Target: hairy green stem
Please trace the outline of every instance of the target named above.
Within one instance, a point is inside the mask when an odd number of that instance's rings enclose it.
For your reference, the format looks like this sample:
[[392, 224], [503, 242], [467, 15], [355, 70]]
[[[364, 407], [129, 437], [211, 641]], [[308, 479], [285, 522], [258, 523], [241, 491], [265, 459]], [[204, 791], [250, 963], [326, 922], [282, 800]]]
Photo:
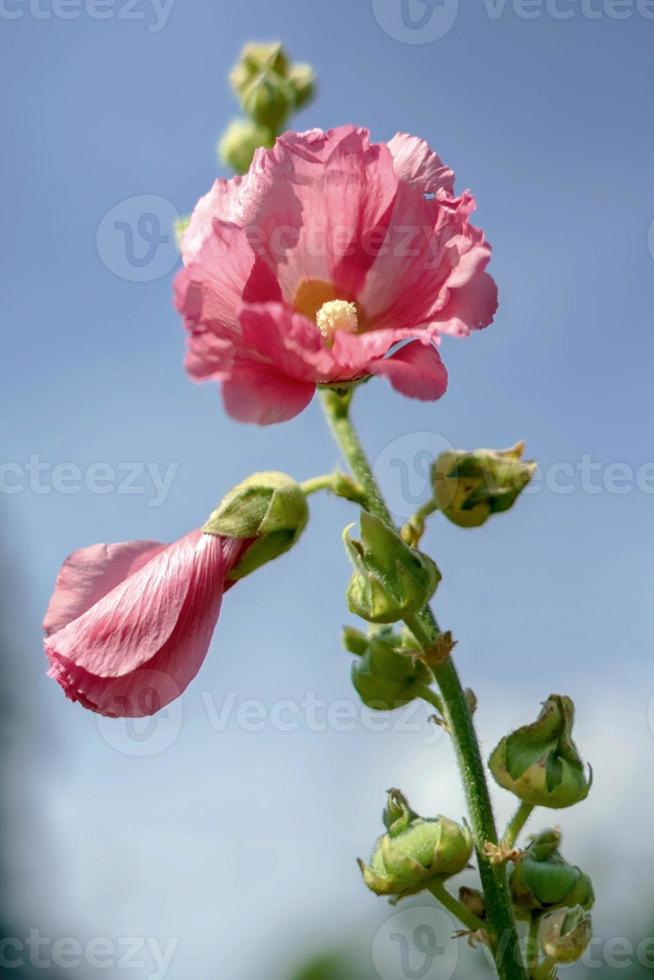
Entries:
[[485, 931], [487, 927], [486, 923], [475, 915], [462, 903], [456, 899], [451, 894], [445, 887], [444, 883], [439, 880], [434, 880], [426, 887], [430, 892], [449, 913], [463, 924], [466, 928], [472, 932]]
[[508, 825], [502, 840], [502, 844], [509, 849], [513, 849], [520, 834], [531, 815], [534, 809], [533, 805], [523, 802], [520, 805]]
[[[528, 980], [513, 912], [504, 867], [492, 864], [484, 852], [485, 843], [498, 844], [498, 839], [483, 762], [468, 703], [454, 664], [449, 660], [433, 668], [444, 702], [446, 719], [455, 749], [466, 793], [472, 830], [487, 909], [487, 926], [492, 939], [492, 950], [498, 975], [503, 980]], [[344, 395], [331, 390], [322, 390], [321, 395], [326, 416], [336, 440], [355, 477], [365, 492], [368, 510], [390, 526], [395, 526], [350, 418], [351, 391]], [[439, 632], [435, 617], [427, 606], [410, 629], [418, 628], [417, 641], [426, 649], [433, 646]]]

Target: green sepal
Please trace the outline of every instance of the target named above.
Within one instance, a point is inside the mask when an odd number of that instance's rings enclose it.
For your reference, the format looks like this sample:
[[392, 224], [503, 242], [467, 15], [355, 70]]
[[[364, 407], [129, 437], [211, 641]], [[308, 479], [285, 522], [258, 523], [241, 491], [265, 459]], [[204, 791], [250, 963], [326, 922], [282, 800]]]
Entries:
[[238, 580], [289, 550], [299, 538], [307, 523], [309, 514], [305, 496], [300, 486], [286, 474], [274, 471], [253, 474], [227, 494], [202, 528], [204, 533], [239, 539], [251, 539], [251, 543], [238, 564], [230, 573], [230, 580]]

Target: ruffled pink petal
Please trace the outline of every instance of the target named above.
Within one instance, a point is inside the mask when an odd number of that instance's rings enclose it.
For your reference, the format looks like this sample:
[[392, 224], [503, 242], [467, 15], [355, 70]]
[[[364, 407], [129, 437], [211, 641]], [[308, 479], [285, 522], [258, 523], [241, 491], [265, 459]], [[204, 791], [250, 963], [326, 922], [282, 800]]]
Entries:
[[[203, 662], [220, 609], [226, 574], [237, 560], [242, 547], [241, 543], [194, 531], [174, 544], [162, 549], [100, 598], [81, 615], [47, 637], [45, 647], [53, 674], [69, 697], [102, 714], [135, 717], [154, 713], [184, 690]], [[117, 554], [114, 575], [126, 571], [124, 547]], [[153, 677], [162, 679], [152, 694]], [[109, 572], [106, 566], [100, 580], [106, 583]]]
[[285, 304], [277, 303], [246, 304], [242, 307], [239, 318], [242, 331], [242, 352], [250, 351], [256, 360], [266, 361], [274, 366], [282, 373], [297, 380], [316, 382], [330, 377], [334, 370], [334, 358], [324, 345], [321, 334], [315, 325], [302, 315], [295, 312]]
[[397, 133], [387, 144], [392, 155], [395, 172], [400, 179], [411, 184], [422, 194], [436, 194], [443, 192], [450, 196], [454, 194], [454, 172], [443, 164], [439, 156], [429, 146], [425, 140], [403, 133]]
[[[368, 130], [345, 126], [326, 132], [317, 129], [302, 133], [285, 132], [277, 141], [273, 150], [258, 150], [250, 172], [248, 214], [252, 227], [261, 229], [267, 257], [281, 284], [284, 300], [292, 302], [303, 280], [316, 280], [333, 284], [345, 296], [353, 295], [358, 289], [375, 255], [374, 237], [377, 230], [385, 226], [398, 186], [390, 152], [384, 144], [370, 144]], [[258, 193], [255, 178], [261, 183]], [[264, 217], [268, 225], [262, 229]]]
[[374, 329], [413, 329], [428, 321], [430, 312], [446, 294], [446, 283], [458, 258], [456, 249], [449, 245], [448, 239], [435, 231], [435, 201], [427, 200], [408, 184], [400, 183], [384, 246], [369, 271], [359, 297], [367, 319]]
[[310, 402], [315, 392], [315, 383], [296, 380], [285, 375], [271, 365], [258, 363], [253, 361], [236, 366], [222, 386], [223, 401], [228, 414], [239, 421], [266, 425], [291, 419], [300, 413]]
[[58, 574], [54, 591], [44, 618], [43, 627], [46, 636], [59, 630], [81, 615], [150, 559], [169, 546], [153, 541], [132, 541], [113, 544], [97, 544], [76, 550], [66, 558]]
[[227, 222], [238, 222], [241, 211], [239, 198], [245, 178], [238, 175], [229, 180], [217, 179], [210, 190], [197, 202], [180, 243], [180, 249], [184, 263], [188, 264], [197, 257], [205, 240], [210, 236], [215, 218]]
[[446, 392], [448, 378], [447, 371], [436, 348], [430, 342], [415, 341], [405, 345], [389, 357], [371, 363], [370, 368], [372, 373], [387, 377], [394, 389], [406, 396], [422, 400], [437, 400]]
[[472, 330], [481, 329], [492, 323], [498, 307], [498, 290], [495, 282], [490, 275], [481, 268], [474, 273], [465, 285], [450, 291], [446, 305], [434, 316], [432, 323], [440, 332], [461, 337], [469, 335]]

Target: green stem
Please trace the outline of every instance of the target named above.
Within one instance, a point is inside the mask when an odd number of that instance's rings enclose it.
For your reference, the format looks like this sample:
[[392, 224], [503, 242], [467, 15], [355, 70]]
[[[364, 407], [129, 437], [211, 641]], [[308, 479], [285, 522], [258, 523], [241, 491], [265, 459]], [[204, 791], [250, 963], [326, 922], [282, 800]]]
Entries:
[[520, 834], [532, 813], [535, 807], [532, 805], [525, 802], [521, 803], [506, 829], [502, 842], [503, 845], [512, 850]]
[[427, 518], [440, 509], [435, 499], [430, 499], [417, 510], [409, 519], [402, 529], [401, 532], [403, 538], [411, 543], [413, 547], [417, 546], [425, 531]]
[[426, 888], [453, 917], [459, 920], [466, 928], [472, 932], [476, 932], [486, 930], [487, 924], [481, 919], [476, 916], [462, 903], [456, 899], [451, 894], [445, 887], [443, 882], [439, 880], [434, 880]]
[[334, 482], [332, 474], [324, 474], [326, 475], [318, 476], [304, 481], [299, 485], [306, 497], [322, 490], [331, 490]]
[[[492, 864], [484, 853], [484, 843], [498, 844], [498, 838], [482, 758], [466, 696], [453, 663], [449, 660], [433, 669], [444, 700], [446, 720], [453, 740], [466, 794], [482, 883], [486, 899], [488, 928], [492, 936], [492, 949], [497, 971], [501, 980], [528, 980], [521, 949], [504, 868]], [[321, 395], [328, 422], [346, 460], [366, 495], [368, 510], [390, 526], [395, 526], [349, 416], [352, 392], [342, 396], [331, 390], [322, 390]], [[432, 646], [438, 634], [438, 626], [430, 608], [426, 607], [411, 628], [413, 633], [419, 625], [417, 640], [427, 648]]]

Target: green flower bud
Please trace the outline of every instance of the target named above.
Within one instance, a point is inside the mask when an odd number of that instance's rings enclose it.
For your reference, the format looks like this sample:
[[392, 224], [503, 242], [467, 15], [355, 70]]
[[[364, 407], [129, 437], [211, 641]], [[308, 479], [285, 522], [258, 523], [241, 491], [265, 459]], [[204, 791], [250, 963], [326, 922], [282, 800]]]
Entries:
[[537, 720], [502, 739], [490, 757], [489, 766], [496, 781], [523, 801], [532, 805], [558, 809], [574, 805], [587, 797], [592, 784], [592, 770], [587, 774], [572, 737], [574, 718], [574, 704], [569, 697], [552, 694], [545, 703]]
[[403, 638], [395, 634], [387, 627], [368, 636], [349, 628], [344, 632], [343, 641], [346, 649], [358, 656], [352, 667], [352, 678], [353, 684], [365, 705], [376, 710], [390, 710], [405, 705], [420, 695], [416, 688], [428, 686], [433, 678], [427, 666], [419, 660], [402, 652]]
[[288, 76], [288, 80], [294, 94], [294, 108], [297, 110], [304, 107], [311, 102], [315, 95], [316, 81], [314, 72], [310, 65], [301, 63], [292, 66]]
[[255, 152], [261, 146], [270, 147], [274, 145], [275, 137], [274, 133], [264, 126], [260, 126], [250, 119], [236, 119], [229, 124], [218, 145], [219, 156], [224, 163], [238, 173], [244, 173], [248, 170]]
[[202, 528], [202, 532], [240, 539], [253, 539], [242, 559], [230, 574], [230, 580], [237, 580], [249, 574], [257, 568], [289, 550], [299, 538], [308, 520], [308, 509], [305, 496], [299, 484], [283, 473], [271, 471], [253, 474], [227, 494]]
[[388, 832], [377, 840], [369, 866], [359, 861], [365, 884], [374, 894], [404, 897], [415, 894], [426, 888], [431, 880], [448, 878], [462, 871], [467, 865], [472, 853], [472, 839], [468, 829], [442, 816], [433, 819], [421, 818], [415, 814], [399, 791], [391, 790], [385, 814]]
[[577, 905], [569, 909], [563, 908], [544, 915], [540, 921], [538, 933], [538, 938], [542, 951], [548, 959], [554, 962], [563, 964], [575, 962], [580, 959], [590, 943], [592, 936], [592, 923], [591, 916], [581, 907]]
[[530, 481], [537, 467], [534, 462], [523, 461], [524, 443], [519, 443], [507, 450], [452, 451], [441, 454], [435, 461], [432, 471], [432, 481], [435, 499], [439, 508], [449, 520], [461, 527], [477, 527], [485, 523], [492, 514], [502, 512], [511, 508], [522, 491]]
[[289, 82], [280, 75], [272, 71], [264, 71], [253, 79], [241, 95], [241, 102], [244, 110], [256, 123], [276, 133], [281, 131], [295, 104], [295, 94]]
[[180, 248], [184, 234], [190, 222], [190, 216], [184, 216], [176, 219], [174, 226], [174, 230], [177, 247]]
[[589, 910], [594, 903], [594, 892], [590, 878], [577, 867], [569, 864], [558, 851], [561, 835], [558, 830], [548, 830], [536, 836], [512, 871], [510, 878], [511, 891], [515, 905], [523, 912], [546, 911], [561, 907], [570, 907], [577, 905]]
[[251, 42], [244, 46], [239, 62], [235, 65], [230, 74], [230, 81], [237, 96], [241, 98], [243, 93], [256, 75], [268, 70], [273, 71], [284, 77], [288, 75], [290, 68], [289, 60], [280, 42], [258, 43]]
[[361, 541], [351, 540], [348, 535], [349, 527], [344, 531], [344, 542], [355, 568], [347, 593], [349, 607], [352, 612], [373, 623], [393, 623], [421, 610], [431, 598], [441, 577], [436, 565], [429, 557], [405, 544], [399, 534], [372, 515], [364, 511], [361, 516]]

